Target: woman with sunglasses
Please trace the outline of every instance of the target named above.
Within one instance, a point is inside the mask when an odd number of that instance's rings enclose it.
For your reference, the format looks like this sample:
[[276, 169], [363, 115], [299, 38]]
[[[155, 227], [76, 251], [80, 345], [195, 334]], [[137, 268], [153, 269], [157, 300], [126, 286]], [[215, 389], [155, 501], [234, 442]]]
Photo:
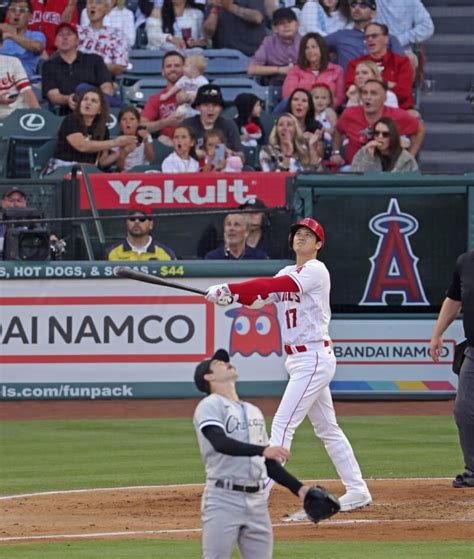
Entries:
[[418, 170], [418, 165], [414, 157], [405, 149], [401, 145], [400, 135], [395, 122], [390, 118], [386, 117], [382, 117], [375, 124], [373, 128], [373, 139], [360, 149], [355, 155], [351, 165], [351, 171], [364, 173], [369, 172], [412, 172]]

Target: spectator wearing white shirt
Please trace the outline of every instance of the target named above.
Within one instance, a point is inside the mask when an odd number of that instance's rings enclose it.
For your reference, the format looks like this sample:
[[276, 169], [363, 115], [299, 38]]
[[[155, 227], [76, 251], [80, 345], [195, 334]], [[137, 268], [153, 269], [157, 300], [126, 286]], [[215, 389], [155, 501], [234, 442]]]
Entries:
[[317, 0], [307, 0], [302, 8], [300, 16], [300, 33], [303, 37], [306, 34], [311, 32], [326, 36], [328, 32], [326, 21], [326, 14], [322, 7]]
[[[6, 117], [18, 108], [40, 108], [37, 98], [33, 92], [22, 63], [16, 57], [0, 55], [0, 82], [2, 85], [0, 92], [0, 120]], [[0, 35], [0, 48], [2, 44], [1, 33]]]
[[[134, 15], [132, 11], [125, 7], [125, 0], [111, 0], [110, 4], [111, 9], [104, 18], [104, 26], [121, 30], [125, 37], [127, 45], [127, 49], [131, 49], [135, 43], [136, 35]], [[81, 26], [89, 26], [90, 24], [89, 18], [87, 14], [87, 10], [82, 10], [80, 22]]]
[[203, 15], [202, 11], [196, 8], [193, 0], [164, 0], [162, 7], [155, 6], [150, 15], [146, 21], [146, 28], [148, 40], [147, 49], [177, 50], [182, 51], [188, 48], [205, 47], [209, 44], [204, 36], [202, 28], [203, 20]]
[[325, 15], [327, 34], [332, 33], [342, 29], [350, 29], [354, 26], [351, 15], [349, 0], [320, 0], [320, 3]]
[[189, 128], [185, 126], [178, 126], [175, 130], [173, 136], [173, 142], [174, 152], [165, 158], [162, 164], [162, 173], [184, 173], [199, 172], [199, 165], [195, 151], [196, 141], [193, 131]]
[[78, 30], [79, 36], [79, 49], [81, 52], [97, 54], [101, 56], [112, 75], [117, 75], [121, 74], [126, 70], [128, 63], [128, 59], [127, 42], [122, 32], [117, 29], [105, 26], [104, 19], [110, 7], [109, 0], [87, 0], [86, 7], [89, 22], [89, 26], [79, 26]]

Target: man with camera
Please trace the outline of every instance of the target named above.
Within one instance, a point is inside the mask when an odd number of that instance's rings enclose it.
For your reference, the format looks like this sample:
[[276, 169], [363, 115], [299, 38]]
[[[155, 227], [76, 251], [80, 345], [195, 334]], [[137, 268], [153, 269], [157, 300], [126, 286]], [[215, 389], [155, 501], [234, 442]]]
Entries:
[[43, 218], [43, 213], [34, 208], [28, 206], [26, 193], [17, 187], [12, 187], [4, 193], [1, 200], [2, 218], [0, 225], [0, 259], [7, 260], [61, 260], [66, 252], [66, 244], [64, 240], [59, 238], [54, 234], [49, 234], [43, 224], [33, 221]]

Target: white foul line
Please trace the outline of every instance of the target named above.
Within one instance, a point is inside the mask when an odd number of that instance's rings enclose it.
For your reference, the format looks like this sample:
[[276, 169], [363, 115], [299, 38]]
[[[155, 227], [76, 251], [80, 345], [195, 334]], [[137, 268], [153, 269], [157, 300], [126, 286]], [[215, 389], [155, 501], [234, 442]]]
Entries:
[[[39, 540], [66, 539], [72, 538], [83, 539], [120, 536], [143, 535], [179, 534], [188, 533], [198, 533], [202, 532], [202, 528], [176, 529], [152, 530], [131, 531], [111, 532], [106, 532], [83, 534], [57, 534], [34, 536], [4, 537], [0, 538], [0, 542]], [[448, 519], [444, 520], [432, 519], [389, 519], [385, 520], [367, 519], [355, 519], [353, 520], [343, 520], [325, 521], [320, 525], [329, 526], [334, 526], [354, 524], [382, 524], [405, 523], [440, 523], [449, 523], [453, 522], [460, 523], [471, 523], [471, 520]], [[289, 522], [272, 524], [273, 528], [284, 527], [288, 527], [296, 525], [314, 525], [308, 521], [302, 522]]]
[[[3, 496], [0, 496], [0, 500], [17, 499], [31, 497], [56, 495], [67, 494], [74, 494], [101, 491], [114, 491], [137, 490], [164, 489], [169, 488], [192, 487], [204, 487], [205, 484], [201, 483], [191, 483], [189, 484], [152, 485], [142, 486], [108, 487], [77, 489], [27, 493]], [[432, 478], [416, 477], [414, 478], [364, 478], [368, 481], [444, 481], [453, 479], [448, 477]], [[334, 482], [339, 480], [333, 479], [319, 479], [317, 483]], [[305, 482], [310, 482], [314, 483], [317, 480], [302, 480]]]

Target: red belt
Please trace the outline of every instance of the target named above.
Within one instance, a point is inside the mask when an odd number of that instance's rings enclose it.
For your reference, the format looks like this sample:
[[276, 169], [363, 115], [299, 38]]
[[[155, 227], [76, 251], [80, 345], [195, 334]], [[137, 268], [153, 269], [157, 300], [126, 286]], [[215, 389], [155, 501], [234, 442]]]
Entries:
[[[284, 349], [287, 354], [292, 355], [290, 354], [300, 353], [308, 351], [308, 350], [307, 346], [303, 345], [292, 346], [290, 345], [284, 345]], [[324, 347], [326, 347], [330, 346], [330, 342], [328, 340], [324, 340], [323, 343]]]

